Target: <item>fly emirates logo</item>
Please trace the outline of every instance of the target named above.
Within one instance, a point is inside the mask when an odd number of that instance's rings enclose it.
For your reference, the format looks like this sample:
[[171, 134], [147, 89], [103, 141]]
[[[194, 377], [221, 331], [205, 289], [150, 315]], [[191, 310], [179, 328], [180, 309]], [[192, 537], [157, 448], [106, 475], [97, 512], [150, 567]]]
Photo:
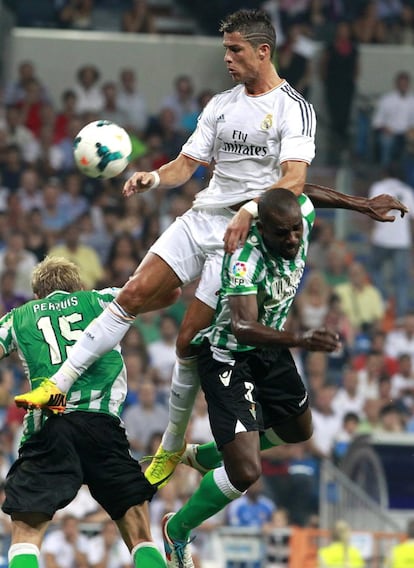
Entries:
[[267, 156], [268, 152], [267, 146], [261, 146], [249, 143], [248, 138], [248, 134], [244, 132], [237, 130], [233, 130], [232, 133], [231, 140], [227, 141], [222, 139], [222, 144], [221, 151], [228, 153], [231, 153], [241, 155], [259, 157], [263, 157]]

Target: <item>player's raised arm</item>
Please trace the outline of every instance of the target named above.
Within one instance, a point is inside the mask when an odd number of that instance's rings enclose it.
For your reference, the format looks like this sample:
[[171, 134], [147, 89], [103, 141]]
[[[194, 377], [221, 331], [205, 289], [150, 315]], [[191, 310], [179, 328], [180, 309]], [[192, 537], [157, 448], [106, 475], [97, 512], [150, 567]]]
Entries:
[[408, 208], [399, 200], [395, 197], [387, 194], [382, 194], [371, 198], [349, 195], [336, 191], [331, 188], [315, 184], [306, 183], [304, 186], [304, 192], [312, 201], [315, 207], [322, 208], [339, 208], [357, 211], [370, 217], [375, 220], [383, 222], [393, 222], [396, 216], [388, 214], [393, 210], [399, 211], [402, 218], [408, 212]]
[[165, 164], [160, 168], [151, 172], [136, 172], [125, 182], [122, 193], [126, 198], [136, 193], [141, 193], [161, 186], [164, 188], [173, 188], [181, 185], [190, 179], [200, 164], [199, 162], [183, 154], [179, 154], [177, 158]]

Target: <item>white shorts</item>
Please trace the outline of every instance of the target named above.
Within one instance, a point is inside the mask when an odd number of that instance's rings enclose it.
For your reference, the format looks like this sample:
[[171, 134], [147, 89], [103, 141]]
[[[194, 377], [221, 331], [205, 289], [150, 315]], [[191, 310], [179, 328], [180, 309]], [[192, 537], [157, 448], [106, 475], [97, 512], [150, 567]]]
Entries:
[[221, 267], [224, 254], [223, 243], [224, 234], [228, 224], [234, 214], [230, 209], [220, 208], [222, 209], [197, 210], [191, 209], [182, 216], [177, 218], [150, 248], [150, 252], [158, 255], [172, 268], [184, 285], [200, 277], [200, 281], [196, 293], [197, 298], [215, 310], [218, 299], [218, 292], [221, 286]]

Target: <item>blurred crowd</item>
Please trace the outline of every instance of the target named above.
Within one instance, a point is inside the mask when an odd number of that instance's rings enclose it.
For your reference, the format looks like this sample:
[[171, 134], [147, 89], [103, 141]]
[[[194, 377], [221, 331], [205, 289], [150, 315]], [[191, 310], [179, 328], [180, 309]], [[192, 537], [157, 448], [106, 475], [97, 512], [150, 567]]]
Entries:
[[279, 45], [283, 42], [289, 29], [295, 25], [300, 25], [305, 35], [318, 41], [324, 41], [338, 23], [344, 20], [350, 24], [358, 41], [369, 44], [414, 44], [414, 4], [412, 0], [267, 0], [260, 2], [256, 0], [211, 0], [207, 3], [202, 0], [174, 0], [162, 2], [146, 0], [38, 0], [35, 5], [16, 0], [6, 0], [5, 4], [15, 12], [18, 26], [41, 26], [83, 30], [99, 29], [103, 22], [97, 15], [103, 10], [109, 13], [111, 22], [104, 22], [104, 25], [111, 25], [113, 29], [129, 33], [163, 33], [163, 28], [157, 26], [159, 16], [172, 17], [177, 14], [193, 17], [199, 25], [189, 29], [188, 33], [203, 33], [218, 35], [219, 23], [227, 14], [240, 8], [263, 8], [270, 14], [276, 27]]
[[[52, 100], [46, 83], [31, 60], [20, 61], [16, 78], [3, 86], [0, 107], [0, 315], [31, 299], [30, 270], [46, 255], [65, 256], [80, 266], [86, 289], [123, 285], [156, 238], [174, 219], [190, 207], [195, 194], [206, 185], [211, 171], [202, 165], [186, 185], [169, 191], [158, 190], [125, 200], [120, 196], [123, 183], [134, 170], [155, 170], [175, 156], [195, 127], [198, 115], [214, 93], [206, 87], [196, 92], [190, 76], [178, 75], [156, 114], [151, 115], [140, 89], [137, 69], [120, 67], [117, 81], [106, 81], [93, 63], [80, 65], [71, 89], [63, 91], [58, 106]], [[403, 69], [389, 79], [396, 87], [378, 98], [369, 117], [368, 136], [375, 141], [368, 159], [377, 175], [365, 180], [363, 194], [393, 193], [410, 208], [410, 213], [393, 224], [369, 223], [350, 213], [348, 218], [367, 238], [367, 249], [362, 257], [353, 242], [338, 240], [332, 216], [321, 215], [316, 222], [306, 273], [288, 322], [289, 328], [305, 330], [325, 325], [338, 330], [343, 348], [333, 354], [294, 352], [296, 363], [309, 390], [315, 430], [311, 441], [264, 452], [262, 480], [222, 515], [201, 526], [193, 546], [196, 559], [211, 555], [214, 529], [222, 525], [282, 527], [290, 524], [315, 526], [318, 509], [318, 470], [321, 459], [328, 457], [340, 463], [359, 434], [389, 432], [399, 434], [414, 432], [414, 303], [410, 282], [412, 278], [412, 218], [414, 214], [414, 100], [410, 75]], [[364, 16], [336, 25], [319, 70], [326, 79], [326, 101], [333, 140], [333, 164], [343, 149], [354, 145], [367, 153], [362, 120], [353, 126], [357, 138], [350, 139], [352, 85], [357, 76], [357, 42], [391, 42], [389, 34], [395, 29], [394, 37], [413, 29], [413, 2], [315, 2], [265, 2], [287, 32], [278, 54], [279, 72], [307, 97], [312, 73], [306, 25], [334, 21], [333, 7]], [[185, 287], [179, 300], [170, 308], [140, 316], [122, 343], [128, 372], [129, 392], [123, 415], [133, 453], [139, 459], [154, 453], [168, 419], [167, 403], [178, 328], [197, 284]], [[75, 554], [73, 542], [85, 556], [78, 566], [110, 566], [107, 556], [122, 547], [112, 525], [85, 488], [61, 516], [55, 536], [44, 544], [45, 567], [55, 566], [47, 555], [63, 558]], [[132, 137], [133, 151], [130, 167], [118, 178], [103, 181], [85, 177], [75, 169], [71, 142], [82, 126], [95, 119], [109, 119], [125, 127]], [[0, 482], [16, 456], [24, 411], [14, 406], [12, 396], [29, 388], [18, 360], [12, 356], [0, 364]], [[164, 513], [176, 509], [191, 494], [198, 481], [198, 473], [180, 465], [173, 480], [158, 492], [151, 505], [154, 535], [160, 542], [159, 521]], [[188, 441], [202, 443], [212, 439], [204, 397], [198, 396], [187, 436]], [[351, 92], [335, 91], [339, 79], [333, 70], [345, 58]], [[60, 2], [62, 11], [70, 5], [94, 7], [90, 2]], [[116, 551], [122, 562], [113, 566], [130, 566], [129, 559]], [[378, 26], [368, 23], [375, 7]], [[396, 125], [394, 107], [400, 108], [400, 124]], [[78, 532], [89, 522], [88, 537]], [[7, 517], [0, 517], [7, 535]], [[97, 539], [93, 547], [82, 538]], [[62, 546], [68, 546], [68, 556], [61, 554]], [[368, 39], [367, 30], [378, 31]]]

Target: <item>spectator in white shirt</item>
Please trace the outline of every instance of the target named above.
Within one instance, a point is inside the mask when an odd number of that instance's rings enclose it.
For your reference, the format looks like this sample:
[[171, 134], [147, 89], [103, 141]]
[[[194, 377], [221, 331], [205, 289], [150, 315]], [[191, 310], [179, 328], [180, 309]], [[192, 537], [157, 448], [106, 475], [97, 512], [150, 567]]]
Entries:
[[103, 525], [101, 534], [90, 539], [88, 558], [90, 568], [132, 568], [132, 563], [131, 556], [126, 545], [122, 539], [115, 524], [112, 520], [108, 519]]
[[[396, 220], [391, 223], [375, 223], [371, 236], [371, 246], [370, 257], [371, 267], [370, 271], [375, 285], [380, 291], [384, 298], [390, 299], [390, 292], [395, 299], [396, 313], [397, 317], [402, 317], [407, 311], [409, 303], [411, 263], [412, 231], [412, 222], [414, 218], [414, 198], [413, 189], [401, 180], [398, 167], [393, 163], [385, 168], [383, 179], [374, 183], [369, 190], [369, 197], [372, 198], [381, 194], [386, 193], [395, 197], [405, 204], [409, 211], [406, 215], [401, 217], [396, 211]], [[386, 283], [387, 268], [391, 268], [391, 275], [392, 283], [390, 291]]]
[[412, 361], [410, 355], [406, 354], [402, 354], [399, 358], [399, 371], [391, 377], [391, 393], [392, 399], [396, 399], [402, 402], [405, 407], [411, 411], [414, 411], [414, 374]]
[[61, 529], [53, 531], [47, 534], [42, 545], [41, 553], [44, 568], [72, 568], [76, 565], [76, 568], [88, 568], [88, 562], [87, 558], [89, 542], [86, 536], [82, 535], [79, 531], [79, 522], [75, 517], [68, 515], [61, 520]]
[[312, 413], [314, 432], [310, 442], [314, 454], [318, 457], [330, 457], [334, 446], [335, 440], [342, 426], [342, 417], [335, 412], [333, 406], [333, 400], [336, 390], [333, 386], [323, 386], [318, 390], [316, 394], [314, 406], [312, 406]]
[[121, 71], [119, 78], [120, 80], [120, 87], [118, 93], [118, 106], [127, 116], [127, 129], [135, 131], [137, 134], [144, 132], [147, 126], [149, 117], [147, 102], [144, 96], [137, 90], [137, 77], [133, 69], [126, 68]]
[[385, 353], [391, 357], [396, 359], [403, 354], [409, 354], [414, 366], [414, 312], [410, 311], [403, 318], [400, 325], [395, 329], [388, 333], [385, 344]]
[[385, 166], [401, 156], [405, 143], [405, 134], [410, 128], [414, 126], [414, 95], [410, 91], [410, 86], [411, 78], [408, 72], [400, 71], [395, 78], [395, 89], [383, 95], [379, 100], [373, 115], [372, 124], [378, 135], [378, 140], [381, 165]]
[[359, 382], [358, 377], [358, 372], [351, 368], [345, 368], [343, 374], [343, 386], [338, 390], [333, 399], [332, 403], [332, 407], [336, 414], [343, 417], [348, 413], [354, 413], [358, 415], [362, 414], [365, 398], [364, 394], [358, 387]]
[[104, 106], [104, 98], [99, 84], [100, 74], [97, 68], [92, 65], [84, 65], [78, 69], [77, 76], [77, 81], [73, 88], [77, 98], [76, 111], [79, 114], [90, 112], [100, 113]]

